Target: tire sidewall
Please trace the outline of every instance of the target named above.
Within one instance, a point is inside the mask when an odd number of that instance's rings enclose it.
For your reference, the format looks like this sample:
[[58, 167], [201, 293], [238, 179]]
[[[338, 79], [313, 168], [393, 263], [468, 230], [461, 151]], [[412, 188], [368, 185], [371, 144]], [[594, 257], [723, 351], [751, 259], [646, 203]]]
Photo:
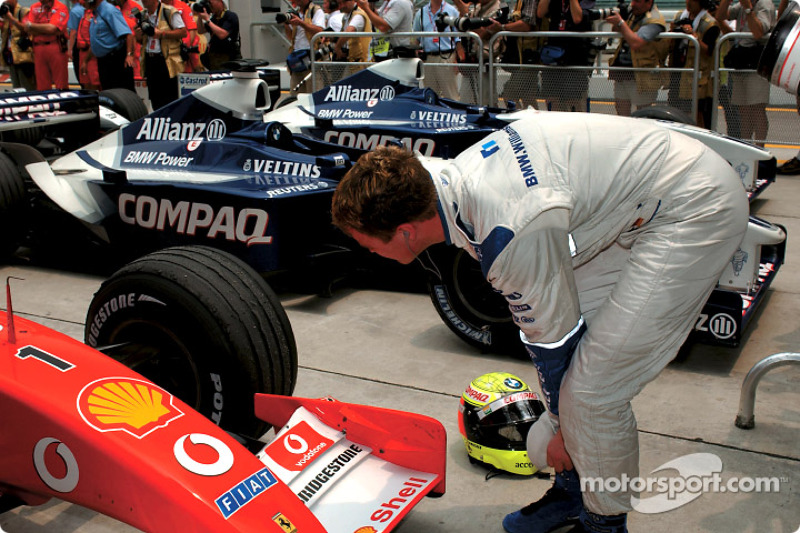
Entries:
[[[88, 314], [86, 326], [86, 342], [93, 347], [102, 347], [129, 340], [125, 335], [141, 330], [141, 322], [157, 325], [168, 331], [186, 347], [193, 376], [179, 376], [195, 380], [197, 389], [195, 399], [174, 392], [193, 408], [224, 428], [234, 430], [252, 423], [253, 395], [263, 387], [248, 369], [246, 362], [218, 340], [224, 338], [217, 323], [210, 312], [189, 292], [157, 277], [146, 275], [131, 275], [107, 282], [96, 295]], [[141, 372], [147, 377], [171, 392], [170, 383], [148, 376], [146, 372]]]

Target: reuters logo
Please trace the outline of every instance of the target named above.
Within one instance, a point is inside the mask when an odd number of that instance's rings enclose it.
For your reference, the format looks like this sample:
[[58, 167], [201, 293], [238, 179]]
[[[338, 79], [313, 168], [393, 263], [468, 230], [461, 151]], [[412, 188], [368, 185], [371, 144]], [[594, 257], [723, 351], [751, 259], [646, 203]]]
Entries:
[[78, 411], [87, 424], [101, 432], [122, 431], [141, 439], [151, 432], [166, 425], [184, 414], [173, 405], [173, 396], [149, 382], [135, 379], [117, 377], [98, 380], [85, 386], [78, 398]]

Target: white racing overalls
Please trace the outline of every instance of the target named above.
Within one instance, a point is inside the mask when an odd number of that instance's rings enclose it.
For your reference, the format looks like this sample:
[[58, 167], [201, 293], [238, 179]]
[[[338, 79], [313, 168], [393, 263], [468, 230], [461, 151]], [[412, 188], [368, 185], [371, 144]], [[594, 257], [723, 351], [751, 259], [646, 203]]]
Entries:
[[[748, 223], [748, 201], [738, 176], [725, 160], [699, 142], [645, 120], [601, 115], [552, 112], [513, 123], [460, 154], [448, 166], [432, 175], [439, 195], [439, 209], [448, 242], [468, 251], [480, 263], [485, 277], [506, 299], [539, 374], [540, 385], [551, 413], [558, 414], [566, 447], [581, 478], [635, 478], [638, 474], [638, 443], [636, 422], [629, 402], [668, 364], [688, 335], [716, 281], [742, 239]], [[607, 516], [631, 510], [630, 491], [583, 493], [586, 509]]]

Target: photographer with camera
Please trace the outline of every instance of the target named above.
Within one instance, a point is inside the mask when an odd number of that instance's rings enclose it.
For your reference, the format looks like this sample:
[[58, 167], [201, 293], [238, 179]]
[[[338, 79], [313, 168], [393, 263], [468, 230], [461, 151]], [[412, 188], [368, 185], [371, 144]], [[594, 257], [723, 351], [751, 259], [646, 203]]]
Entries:
[[33, 4], [28, 12], [21, 21], [16, 18], [5, 18], [4, 20], [31, 37], [32, 42], [37, 90], [48, 90], [54, 87], [63, 90], [68, 88], [67, 42], [66, 29], [69, 14], [65, 5], [58, 0], [42, 0]]
[[[410, 32], [412, 28], [412, 22], [414, 14], [414, 6], [411, 0], [385, 0], [376, 11], [371, 8], [369, 0], [356, 0], [357, 5], [368, 17], [374, 30], [387, 34], [395, 32]], [[370, 47], [372, 57], [374, 61], [380, 61], [392, 57], [391, 50], [397, 47], [411, 47], [411, 37], [388, 37], [382, 36], [373, 38]]]
[[[696, 53], [699, 57], [698, 110], [695, 119], [698, 126], [709, 128], [711, 120], [713, 84], [710, 78], [714, 70], [713, 58], [715, 46], [720, 33], [720, 28], [715, 18], [708, 12], [713, 6], [714, 0], [686, 0], [686, 9], [678, 12], [670, 27], [670, 32], [679, 32], [695, 36], [699, 43], [699, 51], [689, 40], [674, 40], [670, 42], [671, 48], [668, 64], [671, 68], [693, 67]], [[685, 71], [679, 73], [671, 72], [668, 100], [668, 104], [690, 113], [692, 93], [693, 72]]]
[[[337, 60], [341, 60], [353, 63], [365, 62], [369, 60], [369, 46], [371, 39], [370, 37], [340, 37], [337, 40], [334, 50], [334, 56]], [[342, 26], [344, 32], [372, 32], [372, 25], [367, 15], [362, 9], [358, 7], [355, 0], [340, 0], [340, 9], [343, 13]], [[361, 69], [359, 68], [351, 68], [351, 73]]]
[[294, 96], [299, 93], [307, 93], [312, 91], [310, 74], [311, 49], [310, 40], [317, 33], [321, 32], [325, 27], [325, 13], [323, 9], [309, 0], [296, 0], [296, 9], [292, 10], [285, 14], [281, 13], [276, 16], [276, 21], [284, 23], [287, 38], [292, 42], [287, 59], [287, 67], [290, 72], [290, 96]]
[[8, 67], [13, 88], [22, 88], [31, 91], [36, 89], [35, 71], [32, 42], [28, 35], [18, 26], [13, 24], [12, 19], [20, 23], [30, 10], [19, 5], [17, 0], [6, 0], [0, 7], [0, 14], [3, 18], [4, 22], [2, 29], [2, 52], [0, 60], [4, 66]]
[[[546, 98], [548, 110], [556, 111], [588, 111], [588, 86], [590, 70], [572, 70], [555, 68], [542, 70], [542, 95]], [[585, 32], [592, 31], [592, 22], [590, 10], [594, 8], [594, 0], [540, 0], [537, 9], [537, 17], [549, 20], [549, 26], [541, 29], [552, 31]], [[589, 39], [548, 37], [546, 45], [541, 49], [541, 63], [552, 67], [571, 66], [590, 66], [594, 60]]]
[[[436, 22], [440, 17], [448, 16], [454, 19], [458, 17], [458, 10], [444, 0], [431, 0], [416, 11], [412, 24], [412, 32], [432, 32], [439, 31]], [[455, 48], [458, 38], [442, 36], [421, 38], [422, 51], [421, 58], [428, 64], [454, 64], [456, 59]], [[457, 69], [453, 67], [434, 67], [425, 70], [425, 77], [423, 81], [426, 87], [430, 87], [440, 96], [451, 99], [458, 99]], [[453, 28], [449, 27], [444, 28], [444, 33], [451, 32]]]
[[[776, 22], [775, 4], [770, 0], [741, 0], [731, 7], [730, 0], [722, 0], [714, 14], [723, 34], [734, 32], [749, 32], [751, 37], [737, 39], [724, 58], [724, 67], [736, 70], [729, 73], [730, 85], [730, 100], [731, 112], [726, 111], [726, 121], [728, 125], [728, 134], [747, 140], [753, 140], [762, 146], [768, 132], [768, 122], [766, 107], [769, 100], [769, 82], [755, 72], [761, 53]], [[730, 25], [727, 21], [735, 21], [735, 28]], [[735, 72], [741, 70], [748, 72]]]
[[134, 55], [135, 51], [133, 34], [119, 9], [104, 0], [86, 0], [87, 11], [91, 11], [93, 16], [90, 26], [90, 48], [81, 58], [81, 73], [88, 73], [88, 63], [93, 57], [97, 57], [97, 66], [100, 84], [103, 89], [124, 88], [135, 92], [133, 69], [135, 62]]
[[240, 45], [239, 19], [236, 13], [227, 9], [223, 0], [198, 0], [192, 6], [193, 10], [198, 16], [199, 22], [198, 33], [202, 35], [206, 33], [210, 35], [207, 53], [202, 56], [204, 66], [210, 70], [221, 70], [224, 63], [241, 58]]
[[666, 65], [669, 43], [658, 39], [659, 34], [666, 30], [667, 24], [655, 4], [654, 0], [631, 0], [630, 7], [622, 5], [626, 12], [616, 9], [605, 19], [623, 38], [608, 65], [615, 67], [651, 68], [652, 72], [615, 70], [609, 71], [609, 79], [614, 80], [614, 95], [617, 115], [630, 116], [633, 106], [637, 108], [656, 102], [658, 91], [663, 84], [661, 75], [655, 70]]
[[181, 55], [184, 62], [184, 73], [198, 72], [205, 70], [200, 61], [199, 53], [200, 41], [197, 30], [197, 23], [191, 7], [185, 2], [181, 0], [162, 0], [163, 3], [176, 9], [181, 13], [182, 19], [187, 30], [187, 36], [182, 40], [181, 51]]
[[157, 0], [142, 0], [146, 11], [133, 13], [138, 23], [135, 33], [136, 39], [142, 42], [141, 71], [147, 82], [149, 97], [153, 111], [179, 98], [178, 75], [183, 72], [183, 61], [180, 54], [180, 43], [187, 33], [180, 12], [172, 7], [164, 4]]
[[[483, 71], [479, 72], [473, 67], [460, 67], [462, 78], [460, 89], [460, 101], [485, 105], [489, 103], [488, 101], [489, 88], [492, 81], [492, 75], [488, 70], [489, 42], [493, 34], [487, 29], [492, 23], [492, 18], [502, 24], [507, 22], [508, 7], [503, 0], [480, 0], [476, 3], [466, 3], [461, 0], [453, 0], [460, 16], [469, 19], [485, 19], [485, 21], [463, 21], [470, 27], [464, 27], [464, 31], [472, 31], [480, 37], [481, 42], [477, 43], [474, 39], [466, 38], [460, 40], [456, 45], [457, 63], [478, 63], [478, 53], [482, 54], [484, 61]], [[494, 43], [494, 54], [497, 58], [502, 52], [504, 44], [502, 39], [496, 39]]]

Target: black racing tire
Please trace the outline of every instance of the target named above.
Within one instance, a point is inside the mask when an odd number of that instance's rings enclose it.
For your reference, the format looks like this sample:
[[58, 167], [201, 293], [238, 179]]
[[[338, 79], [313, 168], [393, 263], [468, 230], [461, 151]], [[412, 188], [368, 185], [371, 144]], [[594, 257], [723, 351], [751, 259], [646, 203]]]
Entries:
[[138, 120], [148, 114], [147, 108], [142, 100], [136, 93], [124, 88], [114, 88], [100, 91], [98, 98], [100, 104], [123, 116], [131, 122]]
[[671, 106], [660, 104], [653, 104], [638, 109], [632, 112], [631, 116], [638, 118], [648, 118], [668, 121], [690, 125], [696, 125], [696, 121], [689, 114], [682, 110]]
[[428, 291], [435, 308], [446, 325], [461, 339], [484, 352], [488, 352], [518, 356], [526, 353], [519, 338], [519, 329], [513, 321], [507, 302], [501, 295], [494, 291], [481, 272], [480, 265], [462, 249], [449, 246], [438, 246], [431, 249], [423, 262], [432, 262], [431, 273], [428, 278]]
[[45, 127], [29, 127], [20, 129], [5, 131], [0, 136], [3, 142], [10, 142], [24, 144], [35, 148], [45, 137]]
[[28, 198], [24, 176], [16, 164], [6, 153], [0, 152], [0, 260], [4, 261], [15, 252], [21, 243], [27, 230], [26, 217], [26, 212], [28, 208]]
[[104, 282], [94, 297], [87, 315], [85, 331], [85, 342], [128, 366], [177, 396], [227, 431], [253, 438], [259, 438], [270, 426], [254, 416], [254, 393], [292, 394], [295, 386], [298, 366], [296, 345], [288, 318], [277, 296], [263, 279], [243, 261], [223, 251], [204, 246], [184, 246], [160, 250], [129, 263]]

